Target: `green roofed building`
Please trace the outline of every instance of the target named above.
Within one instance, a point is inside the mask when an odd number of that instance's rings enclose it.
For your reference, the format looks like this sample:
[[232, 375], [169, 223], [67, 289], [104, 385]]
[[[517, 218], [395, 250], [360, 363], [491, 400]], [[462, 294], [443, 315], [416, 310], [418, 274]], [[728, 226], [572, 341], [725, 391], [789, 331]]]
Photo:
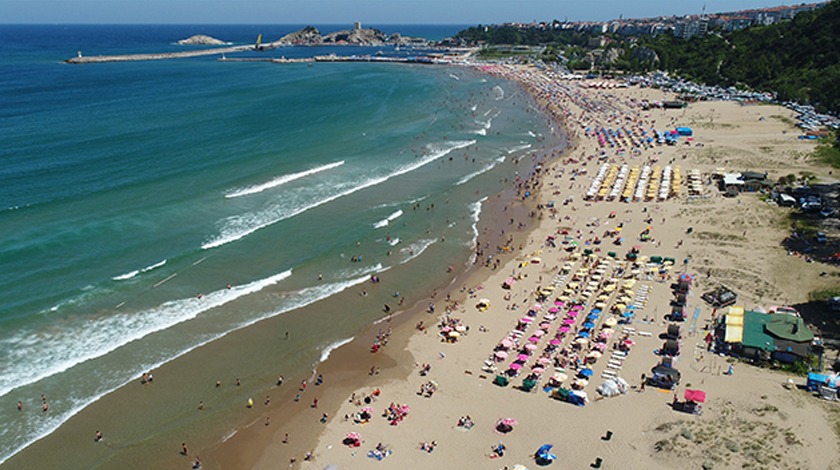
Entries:
[[814, 336], [801, 317], [782, 313], [766, 313], [751, 311], [745, 311], [743, 315], [743, 332], [739, 342], [731, 344], [732, 351], [746, 357], [765, 360], [775, 360], [786, 363], [792, 363], [800, 360], [807, 359]]

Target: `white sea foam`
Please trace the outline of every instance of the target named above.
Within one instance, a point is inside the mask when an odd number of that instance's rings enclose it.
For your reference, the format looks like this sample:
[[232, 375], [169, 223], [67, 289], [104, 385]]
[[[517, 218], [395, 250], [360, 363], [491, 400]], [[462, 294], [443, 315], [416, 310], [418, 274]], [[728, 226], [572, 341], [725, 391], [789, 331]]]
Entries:
[[[478, 225], [479, 220], [483, 202], [487, 201], [487, 197], [485, 197], [469, 205], [470, 213], [472, 221], [471, 227], [473, 232], [473, 238], [471, 242], [471, 246], [473, 249], [477, 246], [478, 238], [479, 234]], [[470, 261], [474, 262], [476, 260], [473, 259]], [[475, 255], [473, 252], [473, 258]]]
[[349, 337], [351, 338], [346, 338], [332, 343], [327, 346], [323, 349], [321, 353], [319, 362], [323, 362], [327, 360], [331, 353], [336, 349], [340, 348], [340, 347], [353, 341], [354, 337]]
[[379, 221], [374, 224], [374, 228], [381, 228], [386, 226], [390, 224], [394, 220], [403, 215], [403, 210], [397, 210], [391, 214], [385, 219]]
[[372, 266], [368, 266], [355, 269], [349, 269], [338, 271], [336, 274], [337, 277], [342, 278], [355, 278], [359, 276], [363, 276], [381, 272], [384, 270], [386, 270], [381, 263], [377, 263], [376, 265]]
[[480, 169], [465, 176], [461, 178], [456, 182], [456, 186], [464, 184], [476, 177], [491, 170], [500, 163], [504, 162], [505, 158], [503, 155], [502, 157], [498, 158], [492, 162], [484, 166]]
[[457, 75], [449, 73], [451, 74], [448, 75], [452, 78], [456, 80], [460, 80], [460, 79]]
[[[8, 351], [0, 361], [0, 398], [15, 389], [64, 371], [80, 363], [105, 355], [126, 344], [196, 317], [206, 311], [226, 304], [241, 297], [257, 292], [290, 276], [293, 272], [289, 270], [273, 276], [246, 284], [220, 290], [204, 295], [201, 299], [191, 298], [168, 301], [155, 308], [139, 312], [124, 312], [93, 319], [80, 319], [78, 323], [47, 331], [23, 330], [16, 335], [0, 341], [0, 350]], [[51, 346], [47, 350], [42, 347], [46, 342]]]
[[394, 177], [408, 173], [439, 159], [454, 150], [466, 147], [475, 144], [475, 140], [468, 141], [455, 141], [447, 143], [439, 148], [430, 147], [431, 153], [420, 158], [411, 163], [397, 168], [390, 173], [382, 176], [367, 179], [358, 184], [316, 201], [291, 207], [283, 206], [275, 206], [260, 212], [243, 214], [226, 218], [219, 235], [203, 244], [201, 249], [209, 249], [239, 240], [261, 229], [356, 192], [382, 183]]
[[532, 144], [525, 144], [517, 146], [516, 146], [512, 148], [507, 151], [508, 154], [512, 154], [516, 152], [528, 149], [532, 147]]
[[421, 239], [414, 243], [399, 250], [402, 253], [408, 254], [408, 257], [400, 264], [404, 264], [420, 256], [430, 246], [437, 241], [433, 239]]
[[271, 189], [289, 182], [338, 167], [344, 164], [345, 160], [324, 165], [307, 170], [295, 173], [280, 176], [269, 181], [261, 184], [238, 189], [228, 193], [224, 196], [227, 198], [234, 198], [262, 192], [266, 190]]
[[392, 246], [394, 246], [400, 243], [400, 238], [392, 238], [388, 243]]
[[158, 268], [164, 266], [167, 262], [166, 258], [164, 260], [141, 269], [132, 271], [118, 276], [113, 277], [112, 280], [118, 281], [131, 279], [139, 274], [147, 272]]
[[497, 85], [493, 89], [496, 94], [496, 101], [498, 101], [504, 99], [505, 95], [504, 91], [501, 87]]

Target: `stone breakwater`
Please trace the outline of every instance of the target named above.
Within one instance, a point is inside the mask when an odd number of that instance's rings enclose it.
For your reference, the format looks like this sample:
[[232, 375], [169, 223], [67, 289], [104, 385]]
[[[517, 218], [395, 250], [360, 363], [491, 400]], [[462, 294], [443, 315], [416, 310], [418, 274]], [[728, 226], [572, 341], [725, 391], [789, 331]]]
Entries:
[[235, 46], [229, 47], [198, 50], [163, 53], [151, 53], [120, 55], [79, 56], [71, 58], [65, 60], [66, 63], [73, 64], [115, 62], [162, 60], [184, 58], [240, 52], [254, 49], [252, 45], [247, 46]]

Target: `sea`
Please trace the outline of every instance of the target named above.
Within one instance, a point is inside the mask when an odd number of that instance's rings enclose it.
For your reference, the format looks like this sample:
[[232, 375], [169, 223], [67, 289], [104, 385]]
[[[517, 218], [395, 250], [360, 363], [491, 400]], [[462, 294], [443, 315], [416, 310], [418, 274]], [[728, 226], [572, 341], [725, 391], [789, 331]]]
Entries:
[[[385, 316], [380, 306], [404, 296], [411, 302], [428, 294], [446, 269], [462, 270], [471, 264], [483, 203], [510, 186], [516, 174], [533, 168], [536, 149], [556, 145], [563, 139], [517, 85], [467, 68], [413, 64], [222, 62], [211, 56], [179, 60], [70, 65], [62, 61], [76, 55], [123, 54], [185, 50], [175, 41], [202, 33], [236, 44], [252, 44], [260, 33], [267, 43], [303, 25], [5, 25], [0, 26], [0, 163], [0, 423], [0, 465], [54, 431], [97, 400], [162, 365], [240, 329], [308, 307], [318, 332], [298, 337], [294, 353], [271, 359], [271, 367], [256, 366], [251, 375], [267, 377], [281, 369], [290, 375], [311, 368], [365, 326]], [[287, 47], [229, 57], [307, 57], [326, 54], [423, 55], [429, 51], [383, 47]], [[465, 26], [371, 25], [385, 32], [436, 39], [453, 35]], [[140, 442], [171, 431], [159, 418], [173, 411], [164, 404], [155, 408], [148, 423], [137, 421], [131, 439]], [[312, 309], [325, 300], [370, 289], [376, 308]], [[349, 27], [344, 25], [315, 25], [324, 33]], [[186, 425], [205, 428], [213, 423], [196, 421]], [[371, 285], [372, 275], [388, 288]], [[71, 460], [66, 468], [88, 466]], [[50, 410], [42, 412], [44, 394]]]

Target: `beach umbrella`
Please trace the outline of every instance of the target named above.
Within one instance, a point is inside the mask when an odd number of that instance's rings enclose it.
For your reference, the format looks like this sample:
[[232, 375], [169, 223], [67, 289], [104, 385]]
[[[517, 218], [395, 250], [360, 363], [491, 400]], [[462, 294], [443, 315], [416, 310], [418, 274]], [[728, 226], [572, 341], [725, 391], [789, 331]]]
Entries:
[[636, 343], [632, 340], [628, 339], [624, 341], [624, 345], [630, 347], [634, 346], [635, 344]]
[[448, 336], [452, 338], [456, 338], [460, 337], [461, 334], [459, 332], [455, 331], [452, 331], [448, 333]]
[[538, 311], [542, 310], [542, 305], [538, 303], [536, 303], [530, 308], [533, 310]]
[[450, 333], [448, 332], [452, 331], [452, 328], [448, 326], [446, 326], [441, 329], [441, 332], [446, 333]]
[[524, 348], [527, 351], [532, 352], [537, 349], [537, 348], [536, 344], [532, 343], [528, 343], [530, 344], [526, 344]]
[[554, 303], [555, 306], [560, 307], [564, 307], [565, 305], [565, 303], [559, 300], [555, 300]]
[[509, 369], [516, 371], [516, 370], [520, 370], [522, 367], [522, 365], [514, 362], [515, 363], [510, 364]]
[[504, 351], [496, 351], [494, 354], [495, 357], [499, 359], [504, 359], [508, 357], [508, 353]]
[[567, 313], [567, 316], [571, 318], [574, 318], [578, 316], [580, 312], [580, 310], [574, 310]]
[[597, 314], [589, 314], [586, 318], [587, 321], [590, 322], [597, 320], [599, 317], [599, 315]]
[[549, 451], [554, 447], [550, 444], [543, 444], [537, 451], [535, 455], [538, 460], [549, 462], [556, 460], [557, 456]]
[[585, 378], [592, 377], [593, 373], [593, 370], [589, 368], [584, 368], [586, 369], [582, 369], [579, 373], [580, 376]]
[[539, 367], [534, 367], [532, 370], [533, 373], [538, 375], [544, 373], [545, 369], [542, 367], [537, 366]]
[[626, 307], [627, 306], [623, 303], [618, 303], [614, 305], [614, 308], [618, 310], [624, 310]]
[[530, 356], [526, 354], [522, 353], [522, 354], [517, 355], [517, 361], [525, 362], [526, 361], [531, 358], [530, 357]]
[[609, 317], [611, 318], [606, 319], [604, 323], [604, 325], [608, 326], [609, 327], [613, 327], [617, 325], [617, 320], [613, 317]]
[[555, 338], [555, 339], [550, 340], [549, 344], [551, 345], [558, 346], [562, 344], [562, 341], [558, 339]]
[[590, 329], [594, 328], [595, 324], [593, 322], [589, 321], [586, 322], [582, 324], [583, 328]]
[[602, 352], [606, 349], [607, 346], [606, 343], [601, 342], [597, 342], [593, 347], [599, 351], [603, 351]]
[[538, 364], [545, 365], [551, 363], [551, 360], [547, 357], [540, 357], [537, 361]]
[[561, 333], [566, 333], [570, 331], [570, 327], [568, 326], [563, 326], [558, 329], [558, 331]]
[[514, 344], [513, 340], [509, 338], [505, 338], [500, 343], [502, 347], [507, 348], [511, 348]]
[[578, 337], [581, 338], [585, 339], [590, 337], [590, 333], [587, 331], [580, 331], [582, 332], [578, 333]]
[[533, 337], [539, 338], [545, 334], [546, 333], [542, 330], [537, 330], [533, 332]]
[[531, 343], [535, 343], [539, 342], [540, 338], [536, 336], [532, 336], [527, 340]]
[[563, 323], [566, 325], [573, 325], [575, 322], [576, 321], [572, 318], [568, 318], [563, 321]]
[[561, 383], [566, 381], [568, 377], [567, 375], [561, 372], [557, 372], [552, 376], [552, 380], [554, 380]]
[[[587, 357], [597, 359], [601, 357], [603, 357], [602, 356], [601, 352], [597, 351], [591, 351], [587, 356]], [[597, 343], [600, 344], [604, 344], [602, 343]]]
[[527, 317], [523, 317], [518, 320], [522, 323], [531, 323], [533, 320], [531, 318]]
[[541, 330], [545, 329], [549, 329], [551, 326], [552, 325], [548, 322], [544, 322], [540, 324], [540, 328]]
[[592, 314], [598, 314], [602, 313], [602, 310], [599, 308], [594, 308], [589, 312]]
[[556, 315], [552, 314], [548, 314], [544, 316], [544, 320], [548, 321], [552, 321], [556, 319], [557, 318]]
[[557, 307], [550, 307], [548, 310], [548, 312], [554, 314], [559, 312], [559, 308]]

